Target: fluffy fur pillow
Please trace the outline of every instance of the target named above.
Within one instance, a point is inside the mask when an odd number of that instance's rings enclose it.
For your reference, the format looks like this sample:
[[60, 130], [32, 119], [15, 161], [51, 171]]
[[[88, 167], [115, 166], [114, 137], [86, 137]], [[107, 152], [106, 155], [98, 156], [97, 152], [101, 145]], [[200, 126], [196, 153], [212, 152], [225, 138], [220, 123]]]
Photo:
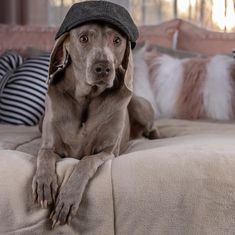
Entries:
[[200, 57], [184, 59], [179, 59], [166, 55], [160, 55], [156, 53], [145, 51], [145, 59], [148, 65], [149, 71], [149, 78], [154, 96], [154, 101], [152, 103], [157, 111], [156, 117], [161, 118], [199, 119], [230, 120], [235, 118], [235, 62], [234, 58], [227, 56], [219, 55], [208, 58], [200, 58]]
[[143, 97], [149, 101], [154, 109], [156, 115], [158, 113], [153, 91], [151, 85], [150, 86], [149, 73], [149, 69], [147, 64], [145, 60], [145, 55], [147, 48], [148, 47], [144, 45], [143, 47], [138, 49], [138, 48], [134, 50], [133, 56], [134, 66], [134, 82], [133, 86], [135, 95]]

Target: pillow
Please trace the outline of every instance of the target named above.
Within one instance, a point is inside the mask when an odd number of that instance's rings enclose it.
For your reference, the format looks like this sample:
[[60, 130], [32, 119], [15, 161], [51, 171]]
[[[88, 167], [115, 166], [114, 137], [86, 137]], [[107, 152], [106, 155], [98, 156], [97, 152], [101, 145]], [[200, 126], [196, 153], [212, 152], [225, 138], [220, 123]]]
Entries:
[[193, 52], [200, 53], [211, 56], [218, 54], [230, 54], [231, 51], [234, 47], [235, 43], [235, 33], [229, 33], [215, 32], [208, 30], [205, 29], [184, 21], [181, 21], [179, 28], [178, 40], [177, 45], [177, 49]]
[[[156, 82], [153, 82], [154, 78], [150, 80], [149, 74], [151, 74], [153, 69], [155, 72], [155, 66], [156, 65], [152, 66], [152, 61], [165, 55], [169, 55], [175, 58], [182, 58], [203, 57], [200, 54], [192, 53], [176, 50], [164, 47], [157, 45], [146, 43], [138, 43], [133, 51], [134, 71], [134, 81], [133, 86], [134, 94], [138, 96], [144, 97], [146, 99], [151, 103], [155, 113], [155, 118], [161, 117], [162, 113], [160, 111], [158, 106], [156, 102], [159, 100], [156, 99], [156, 91], [155, 86]], [[170, 73], [174, 74], [174, 71], [170, 71]]]
[[197, 53], [195, 53], [188, 51], [181, 50], [169, 48], [170, 47], [166, 47], [156, 44], [154, 44], [142, 42], [137, 44], [134, 50], [134, 52], [141, 49], [141, 48], [145, 47], [149, 50], [151, 49], [156, 51], [156, 52], [160, 54], [164, 54], [172, 56], [176, 58], [183, 58], [200, 57], [205, 57], [205, 55]]
[[175, 19], [173, 20], [167, 21], [163, 23], [156, 25], [152, 25], [140, 26], [139, 28], [140, 36], [138, 40], [137, 41], [138, 43], [145, 42], [156, 44], [166, 47], [171, 48], [173, 45], [173, 37], [176, 32], [177, 32], [179, 25], [181, 21], [179, 19]]
[[156, 110], [158, 110], [157, 117], [162, 118], [195, 119], [209, 119], [223, 121], [234, 120], [235, 116], [234, 106], [235, 108], [234, 96], [235, 62], [232, 57], [223, 55], [218, 55], [208, 58], [201, 58], [199, 57], [183, 59], [174, 58], [167, 55], [153, 55], [148, 62], [150, 77], [150, 83], [153, 90], [156, 106]]
[[18, 125], [36, 125], [44, 112], [45, 97], [47, 90], [47, 86], [46, 82], [48, 74], [49, 60], [50, 54], [48, 53], [43, 54], [43, 55], [28, 59], [14, 70], [10, 71], [3, 76], [4, 86], [0, 87], [0, 121], [6, 123]]
[[33, 47], [27, 47], [26, 49], [20, 52], [20, 54], [24, 57], [22, 58], [28, 59], [36, 57], [46, 53], [49, 53], [49, 51], [40, 49]]
[[17, 53], [13, 51], [6, 51], [5, 53], [0, 56], [0, 84], [4, 75], [9, 71], [13, 70], [17, 67], [23, 63], [23, 60], [22, 56]]
[[143, 47], [139, 48], [135, 48], [133, 52], [134, 70], [134, 75], [133, 90], [135, 95], [143, 97], [148, 100], [151, 104], [154, 110], [155, 114], [159, 113], [156, 109], [156, 105], [153, 93], [152, 87], [151, 87], [148, 75], [148, 66], [145, 59], [145, 55], [148, 48], [148, 45], [144, 45]]
[[53, 48], [54, 42], [54, 37], [57, 30], [57, 28], [51, 27], [38, 26], [30, 25], [23, 26], [21, 25], [10, 25], [0, 24], [0, 53], [10, 48], [21, 52], [27, 48], [28, 47], [32, 47], [47, 51], [49, 51]]

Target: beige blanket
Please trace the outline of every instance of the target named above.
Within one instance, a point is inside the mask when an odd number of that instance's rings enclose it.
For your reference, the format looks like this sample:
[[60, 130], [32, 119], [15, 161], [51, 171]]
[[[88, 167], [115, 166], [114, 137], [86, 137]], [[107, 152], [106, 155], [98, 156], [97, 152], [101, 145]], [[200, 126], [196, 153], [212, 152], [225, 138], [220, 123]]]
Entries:
[[[83, 198], [78, 214], [70, 226], [65, 225], [52, 230], [50, 228], [51, 224], [48, 218], [49, 210], [39, 208], [33, 204], [31, 189], [31, 183], [35, 165], [35, 157], [40, 141], [39, 134], [36, 128], [4, 126], [0, 126], [0, 168], [0, 234], [78, 234], [105, 235], [118, 234], [122, 235], [139, 234], [170, 234], [174, 235], [209, 234], [217, 235], [226, 234], [235, 234], [235, 124], [225, 124], [171, 120], [161, 120], [156, 123], [159, 127], [161, 133], [164, 138], [152, 141], [141, 139], [130, 143], [126, 154], [106, 163], [100, 168], [95, 177], [90, 183]], [[77, 160], [68, 158], [58, 162], [57, 169], [61, 185], [67, 180]]]

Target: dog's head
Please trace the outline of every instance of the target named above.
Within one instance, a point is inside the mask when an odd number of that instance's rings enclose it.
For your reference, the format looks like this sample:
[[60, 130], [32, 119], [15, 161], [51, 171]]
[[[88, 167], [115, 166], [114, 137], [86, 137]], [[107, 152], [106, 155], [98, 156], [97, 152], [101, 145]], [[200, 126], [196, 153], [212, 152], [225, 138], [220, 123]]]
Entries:
[[122, 33], [106, 24], [100, 24], [90, 23], [78, 27], [63, 35], [56, 41], [55, 46], [52, 52], [49, 71], [49, 80], [52, 84], [56, 82], [61, 75], [60, 71], [64, 71], [68, 66], [72, 65], [72, 69], [74, 73], [75, 80], [79, 79], [79, 83], [81, 84], [81, 82], [87, 86], [99, 88], [101, 91], [113, 87], [115, 79], [117, 79], [117, 71], [121, 70], [123, 74], [128, 75], [124, 82], [129, 90], [132, 90], [132, 72], [127, 72], [128, 69], [132, 71], [132, 61], [130, 44]]

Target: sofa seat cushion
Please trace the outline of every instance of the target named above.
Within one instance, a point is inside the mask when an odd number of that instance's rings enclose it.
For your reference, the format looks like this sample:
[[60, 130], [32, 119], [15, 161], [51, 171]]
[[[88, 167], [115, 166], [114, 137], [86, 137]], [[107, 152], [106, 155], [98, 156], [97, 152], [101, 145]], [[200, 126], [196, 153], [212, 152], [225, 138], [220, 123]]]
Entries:
[[[235, 125], [204, 122], [197, 122], [178, 120], [160, 120], [156, 122], [163, 137], [169, 137], [151, 141], [145, 139], [141, 139], [130, 142], [128, 150], [125, 154], [105, 163], [98, 171], [87, 187], [77, 215], [70, 225], [60, 226], [54, 230], [50, 228], [51, 222], [48, 218], [50, 212], [49, 209], [41, 209], [33, 203], [31, 184], [36, 164], [36, 157], [16, 150], [0, 150], [0, 187], [1, 191], [0, 204], [1, 208], [0, 219], [0, 234], [90, 234], [96, 235], [151, 234], [233, 234], [234, 228], [235, 206], [234, 202], [235, 194], [235, 149], [234, 145]], [[59, 177], [59, 184], [64, 184], [68, 179], [74, 167], [80, 161], [66, 157], [57, 163], [57, 173]]]

